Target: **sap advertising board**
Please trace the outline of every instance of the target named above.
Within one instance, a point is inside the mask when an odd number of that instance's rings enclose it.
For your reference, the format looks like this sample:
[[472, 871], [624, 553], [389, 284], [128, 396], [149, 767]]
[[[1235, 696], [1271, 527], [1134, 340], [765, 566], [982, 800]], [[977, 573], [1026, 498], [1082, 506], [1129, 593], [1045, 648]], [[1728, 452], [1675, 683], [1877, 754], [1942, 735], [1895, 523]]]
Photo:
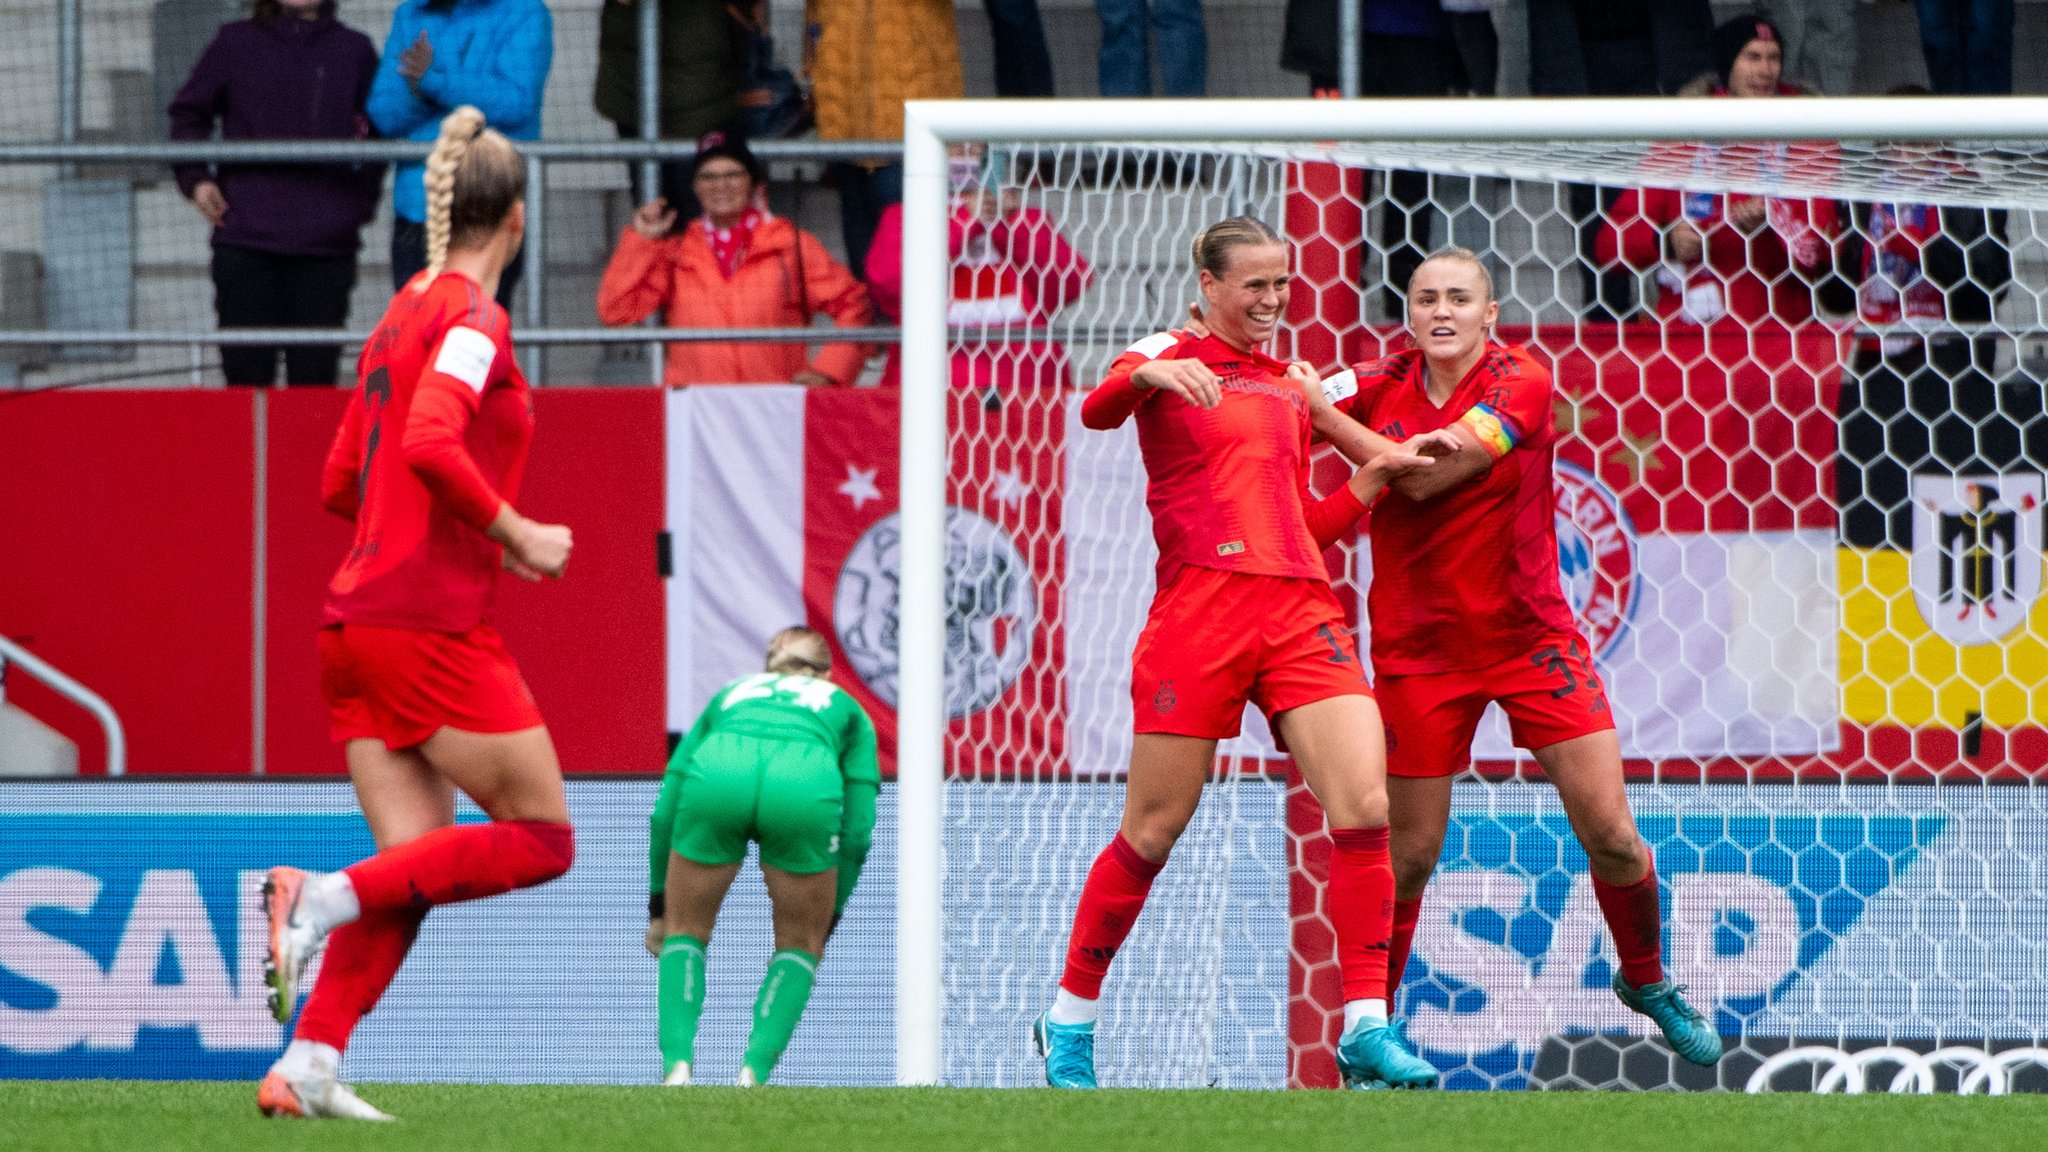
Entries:
[[[2027, 880], [2048, 863], [2048, 814], [2032, 788], [1665, 788], [1639, 789], [1634, 798], [1668, 886], [1671, 964], [1731, 1035], [1863, 1041], [1936, 1037], [1990, 1045], [2048, 1033], [2048, 999], [2030, 990], [2048, 961], [2048, 899]], [[0, 797], [0, 1077], [255, 1078], [285, 1040], [264, 1007], [260, 876], [274, 862], [331, 868], [366, 853], [370, 841], [345, 785], [21, 784]], [[571, 784], [580, 855], [570, 876], [537, 891], [434, 912], [406, 969], [350, 1049], [349, 1074], [359, 1078], [649, 1083], [655, 1078], [653, 964], [641, 949], [650, 782]], [[1603, 989], [1610, 969], [1584, 862], [1547, 788], [1463, 785], [1404, 998], [1413, 1036], [1458, 1084], [1527, 1084], [1541, 1049], [1561, 1036], [1642, 1031]], [[1034, 1073], [1022, 1027], [1054, 984], [1071, 892], [1048, 894], [1030, 869], [968, 871], [1010, 814], [1045, 808], [1029, 786], [954, 785], [973, 824], [949, 822], [948, 917], [959, 934], [1002, 930], [1029, 943], [996, 958], [948, 948], [948, 1012], [986, 1038], [1014, 1035], [1016, 1052], [947, 1048], [951, 1080], [1027, 1084]], [[1218, 919], [1191, 906], [1220, 887], [1248, 936], [1216, 973], [1224, 1003], [1207, 1067], [1174, 1072], [1175, 1080], [1252, 1087], [1285, 1084], [1286, 877], [1268, 865], [1287, 859], [1278, 786], [1250, 780], [1233, 797], [1242, 846], [1213, 884], [1175, 883], [1170, 866], [1136, 946], [1186, 949], [1190, 941], [1141, 939]], [[892, 999], [893, 797], [885, 792], [877, 852], [825, 964], [816, 998], [781, 1077], [791, 1083], [888, 1083]], [[723, 917], [708, 966], [711, 988], [699, 1066], [736, 1066], [753, 989], [769, 950], [765, 897], [750, 871]], [[1071, 858], [1074, 884], [1115, 820], [1115, 786], [1074, 783], [1066, 819], [1034, 829], [1032, 851]], [[1104, 1046], [1107, 1081], [1158, 1083], [1142, 1038]], [[1159, 1016], [1111, 1006], [1134, 1034]]]

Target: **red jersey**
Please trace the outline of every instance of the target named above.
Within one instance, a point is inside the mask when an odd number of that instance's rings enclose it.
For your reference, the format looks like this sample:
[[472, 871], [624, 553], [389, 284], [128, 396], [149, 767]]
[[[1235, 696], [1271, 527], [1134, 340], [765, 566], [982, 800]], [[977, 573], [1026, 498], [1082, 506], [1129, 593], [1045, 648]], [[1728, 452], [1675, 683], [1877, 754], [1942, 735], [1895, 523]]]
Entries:
[[[1321, 551], [1355, 523], [1365, 509], [1347, 486], [1318, 502], [1309, 491], [1311, 417], [1301, 386], [1285, 376], [1286, 364], [1261, 353], [1236, 349], [1214, 336], [1197, 339], [1179, 330], [1147, 336], [1115, 359], [1107, 376], [1083, 402], [1082, 424], [1097, 431], [1115, 429], [1134, 413], [1148, 478], [1147, 501], [1158, 551], [1157, 588], [1165, 588], [1181, 567], [1192, 566], [1247, 574], [1329, 580]], [[1214, 409], [1202, 409], [1172, 394], [1141, 389], [1130, 380], [1133, 372], [1152, 359], [1198, 358], [1222, 380], [1222, 402]]]
[[1557, 436], [1550, 411], [1554, 387], [1550, 374], [1521, 347], [1491, 345], [1441, 408], [1425, 394], [1425, 365], [1420, 351], [1410, 350], [1357, 366], [1358, 392], [1338, 407], [1367, 427], [1396, 441], [1461, 422], [1472, 428], [1495, 461], [1487, 473], [1422, 502], [1391, 492], [1375, 503], [1368, 525], [1374, 566], [1368, 602], [1373, 665], [1378, 674], [1436, 673], [1484, 667], [1523, 653], [1542, 638], [1576, 631], [1576, 622], [1560, 586], [1552, 468]]
[[418, 276], [399, 291], [363, 350], [358, 366], [359, 386], [330, 450], [323, 478], [324, 506], [346, 515], [353, 508], [356, 532], [350, 553], [330, 584], [324, 610], [325, 622], [463, 632], [491, 618], [502, 549], [482, 534], [505, 503], [515, 499], [532, 433], [531, 392], [512, 354], [507, 312], [464, 275], [444, 272], [422, 293]]

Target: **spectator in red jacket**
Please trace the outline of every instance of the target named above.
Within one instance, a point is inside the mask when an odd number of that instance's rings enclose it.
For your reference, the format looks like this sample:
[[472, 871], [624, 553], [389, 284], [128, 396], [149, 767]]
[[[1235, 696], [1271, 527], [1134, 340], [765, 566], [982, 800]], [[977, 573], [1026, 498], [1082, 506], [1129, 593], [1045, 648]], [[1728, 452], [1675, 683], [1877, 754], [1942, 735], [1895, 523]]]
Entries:
[[[660, 309], [669, 325], [678, 328], [805, 327], [821, 312], [842, 328], [865, 326], [872, 317], [868, 290], [813, 236], [767, 210], [758, 194], [766, 183], [763, 166], [744, 144], [714, 131], [702, 139], [692, 167], [691, 185], [704, 214], [677, 230], [677, 212], [661, 197], [638, 209], [605, 270], [597, 296], [600, 322], [614, 327], [634, 324]], [[855, 343], [827, 343], [812, 356], [805, 344], [679, 342], [668, 344], [664, 382], [671, 388], [710, 383], [794, 383], [809, 386], [850, 385], [869, 355], [867, 346]]]
[[[1078, 299], [1092, 278], [1089, 265], [1064, 238], [1044, 210], [1023, 205], [1021, 189], [1001, 187], [1000, 168], [988, 163], [983, 145], [955, 145], [951, 151], [952, 205], [949, 233], [952, 279], [948, 324], [968, 331], [955, 337], [951, 365], [952, 385], [992, 396], [1023, 386], [1063, 387], [1069, 383], [1065, 350], [1044, 335], [1052, 316]], [[865, 272], [879, 312], [892, 321], [900, 319], [902, 284], [902, 206], [887, 207], [866, 258]], [[898, 383], [899, 349], [892, 345], [884, 370], [883, 387]]]
[[[1596, 241], [1596, 262], [1655, 271], [1659, 287], [1657, 313], [1669, 321], [1703, 325], [1726, 321], [1748, 325], [1767, 318], [1793, 325], [1813, 318], [1815, 287], [1832, 264], [1832, 249], [1842, 230], [1835, 202], [1675, 188], [1630, 189], [1617, 200]], [[1656, 150], [1644, 163], [1648, 169], [1771, 182], [1794, 172], [1834, 164], [1834, 153], [1823, 146], [1773, 143], [1687, 144]], [[1801, 92], [1781, 81], [1782, 44], [1769, 20], [1751, 16], [1724, 24], [1714, 31], [1717, 67], [1713, 96], [1769, 100]]]

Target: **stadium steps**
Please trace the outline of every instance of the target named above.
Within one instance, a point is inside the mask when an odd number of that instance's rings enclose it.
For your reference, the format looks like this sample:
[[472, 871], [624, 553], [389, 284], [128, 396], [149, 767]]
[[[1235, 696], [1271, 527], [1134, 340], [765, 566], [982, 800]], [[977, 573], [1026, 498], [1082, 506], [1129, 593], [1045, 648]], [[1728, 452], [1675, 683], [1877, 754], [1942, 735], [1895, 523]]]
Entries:
[[78, 751], [75, 743], [19, 707], [0, 701], [0, 776], [76, 776], [78, 771]]

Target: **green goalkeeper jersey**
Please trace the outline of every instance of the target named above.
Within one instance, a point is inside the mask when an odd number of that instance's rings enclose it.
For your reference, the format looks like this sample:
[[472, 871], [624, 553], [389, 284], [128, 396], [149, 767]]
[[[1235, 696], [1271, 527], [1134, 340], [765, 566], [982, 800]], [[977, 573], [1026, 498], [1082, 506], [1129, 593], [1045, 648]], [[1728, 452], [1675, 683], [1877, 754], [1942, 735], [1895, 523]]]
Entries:
[[760, 841], [765, 862], [798, 873], [838, 866], [839, 908], [850, 895], [871, 842], [879, 780], [874, 729], [864, 710], [850, 695], [826, 679], [761, 672], [732, 681], [715, 693], [671, 758], [652, 820], [650, 839], [650, 892], [663, 892], [670, 851], [705, 864], [727, 863], [742, 857], [747, 838]]
[[675, 771], [687, 764], [703, 741], [716, 733], [815, 743], [832, 753], [846, 779], [879, 784], [873, 725], [864, 711], [851, 695], [826, 679], [763, 672], [735, 679], [716, 692], [671, 758], [668, 770]]

